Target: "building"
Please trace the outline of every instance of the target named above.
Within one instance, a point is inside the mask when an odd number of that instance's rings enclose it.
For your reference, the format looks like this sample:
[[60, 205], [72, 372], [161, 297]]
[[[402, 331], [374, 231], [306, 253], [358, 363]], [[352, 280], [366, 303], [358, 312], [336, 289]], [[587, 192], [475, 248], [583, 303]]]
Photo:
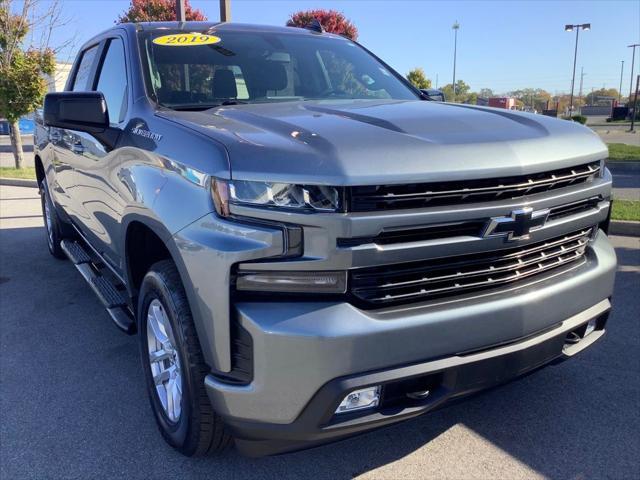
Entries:
[[64, 88], [72, 67], [72, 63], [62, 62], [57, 62], [55, 68], [55, 72], [52, 77], [46, 76], [48, 87], [48, 92], [57, 92], [64, 91]]

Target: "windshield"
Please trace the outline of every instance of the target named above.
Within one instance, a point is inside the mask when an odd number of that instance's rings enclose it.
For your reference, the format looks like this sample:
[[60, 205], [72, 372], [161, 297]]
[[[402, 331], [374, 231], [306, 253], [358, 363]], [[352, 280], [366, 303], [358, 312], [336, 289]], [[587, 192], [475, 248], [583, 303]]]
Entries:
[[263, 32], [211, 30], [204, 32], [186, 32], [174, 30], [155, 30], [142, 33], [143, 51], [146, 55], [147, 79], [149, 90], [160, 105], [176, 109], [203, 109], [227, 104], [277, 102], [295, 100], [350, 99], [416, 99], [417, 95], [382, 64], [358, 45], [347, 39], [328, 36]]

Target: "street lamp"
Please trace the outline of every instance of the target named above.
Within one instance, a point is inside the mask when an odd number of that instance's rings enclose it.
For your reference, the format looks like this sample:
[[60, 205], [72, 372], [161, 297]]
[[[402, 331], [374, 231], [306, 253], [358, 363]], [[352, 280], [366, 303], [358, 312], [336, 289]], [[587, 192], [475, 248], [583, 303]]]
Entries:
[[460, 27], [459, 23], [456, 21], [451, 28], [455, 31], [454, 38], [454, 48], [453, 71], [453, 100], [455, 103], [456, 95], [456, 67], [457, 45], [457, 33]]
[[618, 102], [619, 104], [621, 100], [622, 90], [623, 75], [624, 69], [624, 60], [622, 60], [621, 63], [621, 73], [620, 78], [619, 95]]
[[639, 46], [640, 46], [640, 44], [633, 44], [628, 46], [628, 48], [632, 48], [633, 49], [632, 54], [632, 59], [630, 81], [630, 89], [629, 98], [627, 104], [628, 106], [631, 102], [631, 98], [633, 93], [633, 80], [634, 70], [635, 52], [635, 48]]
[[576, 33], [576, 38], [574, 55], [573, 70], [571, 87], [571, 91], [569, 111], [569, 115], [571, 116], [573, 111], [573, 101], [575, 78], [575, 74], [577, 55], [578, 41], [579, 33], [580, 29], [587, 31], [590, 30], [591, 26], [589, 22], [584, 24], [580, 24], [574, 25], [571, 24], [565, 25], [565, 31], [570, 32], [575, 29]]

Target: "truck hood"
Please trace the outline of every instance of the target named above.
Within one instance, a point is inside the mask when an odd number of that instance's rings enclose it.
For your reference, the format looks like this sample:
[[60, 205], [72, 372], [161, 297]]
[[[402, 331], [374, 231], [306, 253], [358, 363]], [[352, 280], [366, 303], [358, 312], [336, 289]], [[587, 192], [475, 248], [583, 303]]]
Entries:
[[235, 179], [333, 185], [353, 185], [428, 182], [527, 174], [569, 166], [606, 157], [607, 149], [597, 135], [589, 129], [573, 122], [499, 109], [421, 101], [369, 100], [331, 100], [327, 101], [294, 101], [221, 107], [201, 112], [159, 111], [157, 115], [200, 132], [223, 144], [228, 151], [231, 167], [231, 177]]

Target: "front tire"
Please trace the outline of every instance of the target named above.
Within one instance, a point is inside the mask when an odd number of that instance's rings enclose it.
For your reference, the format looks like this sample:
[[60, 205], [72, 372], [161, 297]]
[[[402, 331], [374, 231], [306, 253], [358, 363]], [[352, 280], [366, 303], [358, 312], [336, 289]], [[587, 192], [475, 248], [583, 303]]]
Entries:
[[138, 305], [139, 332], [142, 364], [151, 405], [157, 424], [163, 436], [168, 443], [186, 456], [209, 454], [224, 449], [231, 440], [220, 418], [212, 409], [204, 384], [205, 377], [209, 370], [203, 358], [184, 289], [174, 263], [168, 259], [154, 264], [144, 278], [141, 286]]
[[51, 255], [58, 259], [66, 259], [66, 256], [61, 247], [63, 227], [51, 199], [46, 179], [43, 179], [40, 185], [40, 192], [43, 217], [48, 247]]

